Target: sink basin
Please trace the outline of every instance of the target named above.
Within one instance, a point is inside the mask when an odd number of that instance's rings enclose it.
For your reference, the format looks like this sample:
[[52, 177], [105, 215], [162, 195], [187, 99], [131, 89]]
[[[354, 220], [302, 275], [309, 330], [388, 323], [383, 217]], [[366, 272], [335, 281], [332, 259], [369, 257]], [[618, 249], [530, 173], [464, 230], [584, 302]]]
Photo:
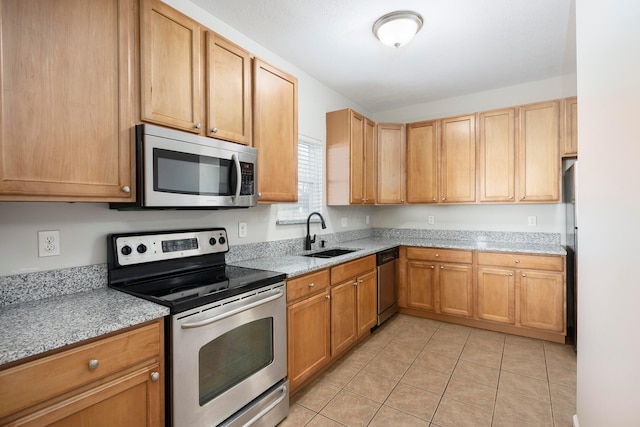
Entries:
[[307, 257], [324, 258], [330, 258], [343, 255], [354, 252], [357, 250], [355, 249], [329, 249], [323, 251], [305, 255], [303, 255]]

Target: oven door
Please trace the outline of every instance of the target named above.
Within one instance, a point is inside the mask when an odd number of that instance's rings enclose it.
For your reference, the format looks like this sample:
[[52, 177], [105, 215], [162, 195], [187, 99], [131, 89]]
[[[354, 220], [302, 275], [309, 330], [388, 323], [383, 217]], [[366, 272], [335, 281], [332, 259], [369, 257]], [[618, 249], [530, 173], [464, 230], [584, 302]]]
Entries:
[[[286, 285], [282, 282], [172, 316], [171, 371], [171, 415], [174, 426], [216, 426], [271, 388], [286, 376]], [[288, 412], [288, 393], [285, 389], [280, 395], [287, 395], [286, 409]]]

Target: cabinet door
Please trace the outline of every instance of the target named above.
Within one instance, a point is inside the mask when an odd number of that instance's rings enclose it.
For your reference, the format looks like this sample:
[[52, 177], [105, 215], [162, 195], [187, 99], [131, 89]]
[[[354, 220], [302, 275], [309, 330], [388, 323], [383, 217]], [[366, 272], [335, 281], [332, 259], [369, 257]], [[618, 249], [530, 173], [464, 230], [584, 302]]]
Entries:
[[362, 336], [369, 333], [371, 328], [377, 323], [377, 274], [375, 270], [357, 278], [358, 283], [356, 299], [357, 301], [357, 321], [358, 337]]
[[141, 6], [141, 81], [142, 95], [141, 110], [142, 120], [160, 124], [203, 135], [202, 104], [205, 95], [201, 88], [201, 28], [197, 23], [158, 0], [143, 0]]
[[479, 124], [479, 189], [479, 202], [513, 202], [515, 198], [515, 112], [513, 108], [480, 113], [478, 118]]
[[559, 101], [533, 104], [520, 107], [519, 112], [518, 165], [518, 196], [521, 202], [555, 202], [559, 201], [560, 173], [559, 134]]
[[475, 115], [442, 119], [441, 124], [441, 195], [440, 202], [448, 203], [465, 202], [474, 202], [476, 190], [475, 155], [476, 146], [475, 141]]
[[315, 373], [328, 362], [331, 356], [330, 349], [330, 306], [327, 293], [322, 293], [287, 307], [288, 353], [288, 375], [290, 386], [294, 389]]
[[577, 97], [570, 97], [572, 98], [567, 98], [562, 101], [562, 110], [563, 114], [562, 123], [562, 156], [577, 156], [578, 150], [577, 127], [578, 118], [577, 109]]
[[442, 264], [437, 267], [438, 271], [439, 298], [440, 304], [440, 312], [450, 314], [467, 317], [473, 316], [473, 269], [471, 265]]
[[365, 117], [364, 126], [364, 169], [363, 173], [364, 187], [364, 204], [376, 204], [376, 152], [375, 123]]
[[398, 124], [377, 124], [377, 130], [378, 138], [377, 142], [378, 150], [378, 175], [377, 180], [378, 184], [377, 201], [378, 204], [402, 204], [405, 200], [406, 161], [405, 154], [405, 126]]
[[350, 346], [355, 340], [357, 335], [356, 314], [356, 279], [352, 279], [335, 286], [331, 290], [331, 352], [332, 356], [338, 355]]
[[207, 86], [207, 126], [206, 135], [246, 145], [251, 145], [251, 59], [249, 53], [234, 44], [211, 32], [207, 32], [207, 70], [206, 74]]
[[263, 203], [296, 202], [298, 197], [298, 103], [297, 82], [296, 78], [258, 59], [254, 59], [253, 66], [254, 90], [254, 106], [253, 125], [254, 145], [258, 152], [258, 202]]
[[431, 311], [436, 311], [436, 268], [435, 264], [409, 260], [407, 263], [407, 307]]
[[522, 326], [557, 332], [565, 332], [565, 321], [566, 303], [565, 296], [564, 275], [560, 273], [551, 273], [531, 271], [520, 271], [520, 313], [519, 318]]
[[350, 165], [350, 204], [362, 204], [365, 198], [364, 193], [364, 174], [365, 166], [364, 155], [365, 151], [364, 136], [364, 117], [354, 111], [350, 111]]
[[133, 201], [132, 176], [133, 73], [136, 19], [134, 2], [129, 0], [109, 0], [97, 2], [80, 0], [38, 1], [7, 0], [0, 3], [0, 170], [0, 200], [93, 201]]
[[438, 151], [437, 128], [437, 121], [430, 121], [410, 124], [407, 128], [407, 199], [408, 203], [436, 203], [438, 195], [437, 179], [438, 173], [437, 167], [438, 163], [437, 155]]
[[513, 270], [484, 267], [478, 267], [477, 294], [477, 317], [481, 319], [510, 324], [515, 324], [515, 278]]

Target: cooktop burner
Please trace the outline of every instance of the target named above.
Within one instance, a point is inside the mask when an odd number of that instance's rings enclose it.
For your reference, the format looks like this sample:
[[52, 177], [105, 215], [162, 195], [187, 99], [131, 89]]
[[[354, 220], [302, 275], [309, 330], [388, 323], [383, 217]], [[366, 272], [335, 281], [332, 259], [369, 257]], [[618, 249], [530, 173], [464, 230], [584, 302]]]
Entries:
[[226, 265], [223, 254], [229, 251], [225, 229], [207, 229], [205, 230], [188, 230], [169, 232], [126, 234], [110, 235], [108, 240], [109, 268], [109, 286], [142, 298], [170, 307], [171, 313], [176, 313], [276, 283], [285, 279], [285, 274], [276, 272]]

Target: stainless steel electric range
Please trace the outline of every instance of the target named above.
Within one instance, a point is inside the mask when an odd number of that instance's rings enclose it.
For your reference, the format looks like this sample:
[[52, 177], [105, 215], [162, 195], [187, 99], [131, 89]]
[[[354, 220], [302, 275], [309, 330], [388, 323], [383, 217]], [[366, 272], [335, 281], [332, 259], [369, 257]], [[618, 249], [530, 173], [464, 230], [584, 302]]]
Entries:
[[225, 228], [207, 228], [186, 230], [114, 234], [108, 236], [108, 282], [110, 287], [169, 307], [171, 313], [166, 322], [166, 362], [167, 419], [174, 426], [273, 426], [288, 415], [289, 403], [288, 383], [286, 379], [286, 303], [285, 274], [226, 265], [225, 254], [230, 250]]

